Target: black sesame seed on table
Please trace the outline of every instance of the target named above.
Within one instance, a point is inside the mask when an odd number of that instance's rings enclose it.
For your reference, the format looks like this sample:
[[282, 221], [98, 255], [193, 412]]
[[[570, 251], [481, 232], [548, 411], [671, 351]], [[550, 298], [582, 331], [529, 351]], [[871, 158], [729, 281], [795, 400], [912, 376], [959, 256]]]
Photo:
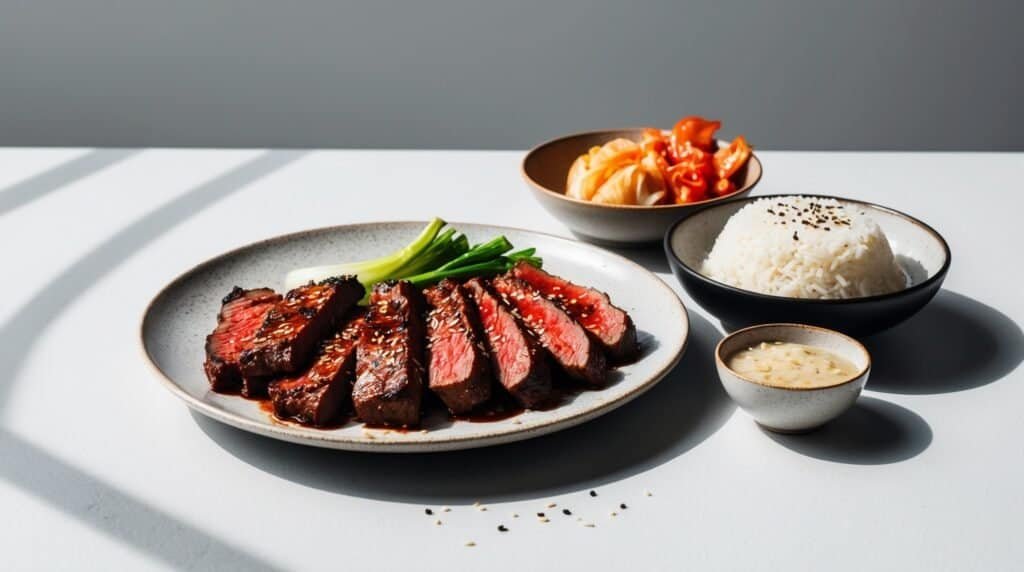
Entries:
[[508, 528], [503, 525], [500, 525], [496, 528], [501, 532], [507, 532], [508, 530]]
[[433, 515], [433, 511], [429, 508], [426, 508], [425, 510], [425, 514], [428, 515]]
[[538, 512], [536, 517], [543, 518], [545, 517], [545, 513], [541, 512]]
[[569, 516], [567, 515], [571, 515], [573, 513], [568, 509], [567, 508], [562, 510], [563, 514]]
[[620, 509], [622, 509], [624, 510], [628, 508], [628, 506], [624, 503], [620, 503]]
[[597, 491], [591, 490], [589, 493], [589, 494], [591, 497], [595, 497], [598, 496], [596, 492]]

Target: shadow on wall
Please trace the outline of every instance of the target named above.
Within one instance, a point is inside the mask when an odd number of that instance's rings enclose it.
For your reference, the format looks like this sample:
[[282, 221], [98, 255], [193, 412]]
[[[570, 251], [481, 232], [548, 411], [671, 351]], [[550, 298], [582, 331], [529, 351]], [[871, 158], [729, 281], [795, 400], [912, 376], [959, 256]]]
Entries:
[[491, 502], [537, 498], [591, 488], [643, 472], [683, 454], [715, 433], [730, 417], [734, 408], [717, 379], [711, 351], [722, 334], [701, 316], [691, 315], [691, 335], [688, 350], [679, 365], [659, 384], [627, 406], [575, 428], [547, 436], [496, 447], [447, 453], [395, 455], [352, 453], [298, 446], [251, 434], [193, 414], [201, 429], [227, 451], [257, 468], [298, 483], [339, 494], [392, 501], [470, 504], [476, 500]]
[[[0, 478], [38, 498], [66, 514], [177, 568], [218, 567], [259, 570], [273, 567], [120, 491], [72, 467], [6, 431], [0, 429]], [[0, 368], [7, 382], [0, 384], [0, 412], [11, 389], [9, 380], [15, 379], [36, 339], [79, 295], [116, 268], [132, 254], [201, 210], [300, 158], [304, 152], [266, 152], [167, 202], [118, 232], [60, 273], [0, 327]], [[66, 164], [32, 179], [38, 187], [25, 183], [4, 206], [14, 208], [71, 182], [73, 171], [84, 176], [123, 158], [115, 153], [82, 158], [73, 169]]]
[[1024, 358], [1024, 336], [1019, 325], [1006, 315], [991, 307], [966, 296], [943, 289], [919, 314], [893, 329], [862, 340], [872, 354], [873, 366], [867, 386], [869, 390], [902, 394], [928, 394], [954, 392], [982, 386], [1000, 379], [1018, 367]]

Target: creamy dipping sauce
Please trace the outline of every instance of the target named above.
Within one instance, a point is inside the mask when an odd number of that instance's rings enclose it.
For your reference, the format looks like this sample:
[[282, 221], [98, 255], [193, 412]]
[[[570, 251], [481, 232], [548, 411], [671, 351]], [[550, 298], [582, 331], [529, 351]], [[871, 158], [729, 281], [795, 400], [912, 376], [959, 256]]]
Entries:
[[811, 388], [833, 386], [849, 380], [857, 374], [858, 370], [852, 362], [825, 349], [796, 343], [774, 341], [761, 343], [735, 353], [726, 362], [726, 366], [742, 377], [766, 385], [785, 388]]

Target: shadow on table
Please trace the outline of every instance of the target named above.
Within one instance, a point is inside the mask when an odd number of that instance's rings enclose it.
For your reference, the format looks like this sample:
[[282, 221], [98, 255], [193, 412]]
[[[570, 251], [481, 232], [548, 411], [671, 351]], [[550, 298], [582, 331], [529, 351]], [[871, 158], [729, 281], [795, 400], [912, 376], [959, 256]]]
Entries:
[[1003, 378], [1024, 360], [1024, 336], [1019, 325], [1006, 315], [991, 307], [966, 296], [944, 289], [916, 316], [893, 329], [863, 340], [872, 355], [873, 365], [867, 388], [876, 391], [904, 394], [927, 394], [953, 392], [978, 387]]
[[[0, 428], [0, 453], [3, 459], [3, 481], [46, 503], [50, 508], [59, 510], [62, 515], [143, 553], [172, 569], [194, 569], [282, 570], [275, 565], [247, 552], [244, 547], [219, 538], [97, 478]], [[48, 560], [45, 552], [38, 555], [38, 562], [42, 568]], [[53, 538], [50, 545], [59, 549], [59, 539]]]
[[483, 449], [429, 454], [379, 454], [346, 452], [297, 446], [248, 433], [193, 414], [201, 429], [228, 452], [259, 469], [314, 488], [360, 497], [411, 502], [446, 502], [450, 504], [525, 499], [585, 489], [638, 474], [681, 455], [713, 434], [729, 419], [734, 408], [716, 378], [711, 352], [721, 334], [700, 316], [691, 316], [691, 335], [687, 352], [680, 364], [654, 388], [622, 408], [586, 424], [551, 435], [525, 441]]
[[[0, 482], [33, 496], [73, 519], [175, 568], [236, 567], [249, 570], [275, 569], [274, 565], [248, 555], [243, 550], [123, 492], [116, 487], [83, 472], [0, 427]], [[304, 151], [268, 151], [184, 192], [121, 229], [66, 268], [0, 325], [0, 369], [5, 377], [0, 382], [0, 416], [4, 410], [7, 397], [37, 339], [77, 298], [139, 251], [203, 209], [238, 192], [258, 180], [303, 157]], [[94, 152], [30, 179], [0, 194], [0, 213], [22, 206], [81, 178], [129, 157], [132, 151], [100, 152]]]
[[796, 452], [819, 459], [848, 464], [873, 465], [894, 463], [912, 458], [927, 449], [932, 440], [932, 432], [927, 422], [915, 413], [901, 406], [875, 398], [861, 396], [855, 405], [843, 415], [813, 433], [798, 435], [784, 435], [761, 429], [764, 433], [776, 442]]
[[651, 272], [658, 273], [670, 273], [670, 268], [666, 259], [662, 245], [659, 243], [654, 243], [635, 246], [622, 246], [606, 247], [606, 249], [617, 254], [633, 261], [642, 266]]
[[103, 170], [138, 154], [139, 150], [127, 149], [95, 149], [36, 175], [0, 190], [0, 215], [10, 212], [59, 190], [74, 182]]

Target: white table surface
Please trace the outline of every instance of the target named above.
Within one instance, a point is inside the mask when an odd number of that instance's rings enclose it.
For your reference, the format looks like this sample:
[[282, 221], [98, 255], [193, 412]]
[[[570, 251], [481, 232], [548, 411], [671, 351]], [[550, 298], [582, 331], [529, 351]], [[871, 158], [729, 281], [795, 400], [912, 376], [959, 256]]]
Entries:
[[[419, 456], [386, 456], [311, 449], [253, 436], [192, 414], [154, 379], [138, 347], [138, 325], [145, 304], [164, 283], [199, 261], [253, 240], [313, 227], [375, 220], [418, 220], [430, 217], [517, 226], [566, 235], [568, 230], [534, 203], [518, 178], [519, 152], [0, 149], [0, 241], [5, 279], [0, 304], [0, 569], [45, 569], [572, 570], [774, 570], [1009, 570], [1024, 567], [1024, 391], [1021, 266], [1024, 154], [761, 153], [766, 174], [756, 193], [812, 191], [874, 201], [917, 215], [946, 235], [955, 257], [944, 289], [918, 317], [870, 341], [876, 368], [856, 409], [816, 435], [778, 438], [763, 433], [725, 397], [713, 373], [711, 351], [720, 335], [718, 324], [682, 294], [657, 249], [628, 252], [679, 291], [695, 323], [688, 353], [676, 371], [647, 395], [601, 419], [557, 435], [488, 450]], [[537, 511], [549, 513], [551, 523], [538, 523]]]

